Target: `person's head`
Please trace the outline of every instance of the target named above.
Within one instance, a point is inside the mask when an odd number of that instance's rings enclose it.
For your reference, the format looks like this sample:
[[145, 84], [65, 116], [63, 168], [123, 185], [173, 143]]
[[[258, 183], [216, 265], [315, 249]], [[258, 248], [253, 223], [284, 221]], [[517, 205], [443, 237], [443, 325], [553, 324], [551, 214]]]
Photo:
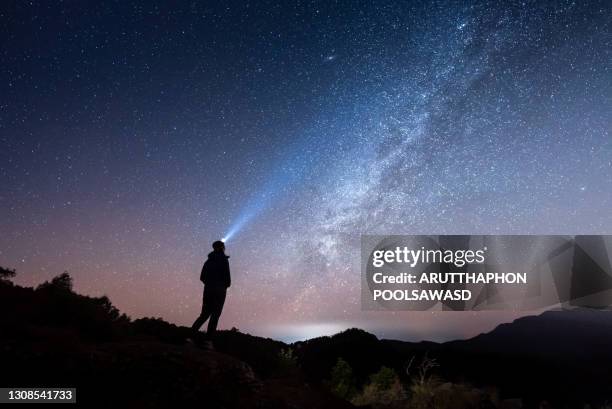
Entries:
[[216, 241], [212, 244], [213, 250], [219, 252], [223, 252], [225, 249], [225, 245], [223, 241], [217, 240], [219, 241]]

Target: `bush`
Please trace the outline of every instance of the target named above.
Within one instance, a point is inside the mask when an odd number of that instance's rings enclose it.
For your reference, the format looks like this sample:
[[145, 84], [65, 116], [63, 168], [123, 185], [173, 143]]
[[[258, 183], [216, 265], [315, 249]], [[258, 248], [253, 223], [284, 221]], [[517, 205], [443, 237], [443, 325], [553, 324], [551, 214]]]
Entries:
[[353, 399], [352, 403], [357, 406], [362, 406], [369, 405], [373, 407], [404, 407], [407, 401], [407, 396], [398, 376], [393, 369], [383, 366], [381, 369], [370, 377], [370, 383], [364, 388], [362, 393]]
[[371, 376], [371, 384], [375, 385], [379, 390], [386, 390], [390, 389], [394, 382], [397, 376], [394, 370], [390, 368], [382, 366], [379, 371]]
[[479, 409], [485, 407], [496, 407], [495, 403], [498, 401], [497, 397], [463, 383], [452, 383], [448, 382], [442, 383], [435, 380], [430, 380], [425, 383], [416, 383], [411, 386], [412, 395], [410, 401], [410, 408], [419, 409]]
[[297, 358], [293, 352], [292, 348], [288, 347], [289, 348], [282, 348], [278, 354], [279, 362], [281, 369], [292, 369], [297, 368]]
[[16, 273], [17, 272], [13, 269], [11, 269], [5, 268], [0, 266], [0, 281], [7, 281], [12, 278], [15, 277]]
[[108, 297], [92, 297], [80, 295], [72, 291], [73, 283], [72, 276], [65, 272], [43, 283], [37, 287], [29, 304], [23, 307], [24, 315], [28, 314], [29, 322], [55, 326], [76, 328], [84, 338], [98, 341], [115, 339], [124, 335], [125, 331], [125, 325], [130, 322], [129, 318], [120, 312], [117, 308], [113, 306]]
[[47, 281], [37, 287], [37, 289], [41, 290], [50, 289], [68, 292], [72, 292], [73, 282], [72, 278], [66, 270], [65, 272], [55, 277], [49, 282]]
[[406, 371], [408, 375], [412, 378], [410, 389], [411, 393], [409, 407], [412, 409], [478, 409], [492, 407], [496, 406], [492, 403], [498, 401], [496, 394], [487, 393], [483, 391], [462, 383], [443, 382], [440, 378], [431, 373], [432, 371], [439, 366], [436, 360], [429, 357], [427, 352], [412, 375], [411, 372], [411, 367], [414, 360], [414, 356], [411, 360]]
[[339, 358], [331, 371], [330, 378], [328, 385], [329, 389], [337, 396], [344, 399], [349, 400], [356, 394], [355, 380], [352, 368], [350, 366], [344, 359]]

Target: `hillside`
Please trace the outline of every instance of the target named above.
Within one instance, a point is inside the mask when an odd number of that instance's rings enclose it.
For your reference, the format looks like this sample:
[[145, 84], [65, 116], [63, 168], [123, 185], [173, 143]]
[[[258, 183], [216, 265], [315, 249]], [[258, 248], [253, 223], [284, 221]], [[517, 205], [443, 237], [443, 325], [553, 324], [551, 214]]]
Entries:
[[90, 407], [106, 408], [120, 406], [135, 408], [200, 407], [215, 408], [334, 408], [353, 407], [347, 402], [334, 396], [322, 386], [305, 382], [291, 357], [280, 353], [285, 344], [232, 331], [221, 331], [217, 350], [208, 351], [184, 341], [190, 330], [156, 319], [130, 320], [115, 309], [106, 298], [85, 297], [71, 292], [69, 276], [61, 276], [52, 282], [43, 284], [36, 289], [19, 287], [4, 281], [0, 283], [0, 363], [0, 386], [52, 386], [77, 387], [77, 403]]
[[189, 330], [158, 319], [146, 318], [133, 321], [114, 308], [108, 299], [82, 296], [72, 292], [70, 276], [62, 275], [34, 289], [17, 286], [0, 279], [0, 359], [3, 369], [0, 373], [0, 386], [72, 386], [78, 389], [78, 401], [90, 407], [113, 407], [119, 403], [133, 407], [195, 407], [228, 408], [350, 408], [352, 404], [377, 408], [536, 408], [545, 402], [552, 407], [600, 407], [611, 398], [612, 372], [612, 312], [591, 310], [551, 311], [537, 316], [525, 317], [468, 340], [441, 343], [382, 340], [362, 330], [351, 329], [330, 337], [321, 337], [288, 345], [281, 342], [232, 331], [220, 331], [212, 352], [186, 342]]

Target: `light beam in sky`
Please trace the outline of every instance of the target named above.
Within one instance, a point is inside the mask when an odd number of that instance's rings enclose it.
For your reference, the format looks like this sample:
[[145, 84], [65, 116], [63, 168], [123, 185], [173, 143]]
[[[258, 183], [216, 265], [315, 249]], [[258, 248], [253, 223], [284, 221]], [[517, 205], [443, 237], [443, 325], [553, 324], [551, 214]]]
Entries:
[[222, 239], [223, 242], [227, 242], [242, 229], [256, 216], [261, 212], [269, 205], [275, 192], [274, 190], [269, 190], [262, 194], [254, 196], [246, 206], [242, 210], [232, 225], [231, 225]]
[[[307, 148], [303, 142], [293, 150], [285, 157], [289, 158], [271, 170], [262, 189], [257, 193], [252, 195], [228, 229], [221, 241], [226, 242], [230, 240], [266, 209], [272, 207], [273, 201], [281, 199], [282, 192], [294, 184], [299, 182], [308, 170], [308, 162], [304, 157], [303, 152], [312, 153]], [[311, 155], [308, 155], [311, 160]]]

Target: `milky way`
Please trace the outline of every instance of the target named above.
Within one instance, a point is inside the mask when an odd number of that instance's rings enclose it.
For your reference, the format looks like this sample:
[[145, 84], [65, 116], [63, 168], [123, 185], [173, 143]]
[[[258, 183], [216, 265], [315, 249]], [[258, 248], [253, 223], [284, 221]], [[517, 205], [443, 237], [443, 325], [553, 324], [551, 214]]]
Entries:
[[535, 234], [612, 233], [612, 39], [610, 2], [433, 2], [421, 5], [350, 1], [345, 2], [198, 4], [180, 6], [151, 2], [90, 5], [2, 4], [0, 15], [3, 21], [0, 73], [0, 155], [1, 205], [0, 265], [18, 269], [17, 283], [34, 285], [66, 270], [74, 276], [77, 292], [107, 295], [132, 317], [159, 316], [182, 325], [192, 322], [200, 307], [199, 269], [212, 241], [227, 235], [234, 283], [220, 325], [285, 339], [314, 336], [356, 325], [389, 337], [443, 339], [473, 335], [519, 313], [367, 313], [360, 310], [359, 235], [364, 233], [395, 234]]

